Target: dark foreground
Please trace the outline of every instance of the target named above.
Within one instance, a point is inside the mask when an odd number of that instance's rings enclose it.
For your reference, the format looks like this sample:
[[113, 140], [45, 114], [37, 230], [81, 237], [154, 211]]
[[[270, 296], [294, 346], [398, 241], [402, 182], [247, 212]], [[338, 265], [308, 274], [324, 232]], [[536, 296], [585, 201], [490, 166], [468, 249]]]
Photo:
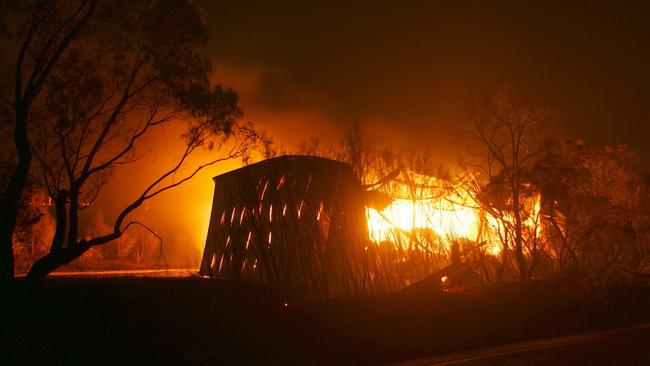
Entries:
[[540, 339], [477, 349], [450, 354], [441, 355], [399, 362], [395, 365], [408, 366], [441, 365], [556, 365], [620, 365], [622, 361], [627, 365], [633, 364], [644, 365], [650, 364], [650, 322], [638, 325], [629, 326], [602, 331], [583, 333], [575, 335]]
[[[48, 280], [39, 288], [2, 301], [0, 332], [0, 364], [98, 365], [127, 364], [380, 364], [428, 357], [421, 364], [430, 364], [447, 354], [464, 355], [478, 349], [504, 349], [502, 345], [596, 332], [650, 322], [650, 289], [637, 287], [605, 291], [588, 291], [572, 286], [544, 283], [535, 283], [522, 287], [497, 288], [473, 295], [410, 294], [336, 300], [327, 303], [308, 305], [283, 304], [282, 300], [257, 289], [224, 282], [199, 279], [141, 278], [58, 278]], [[477, 358], [465, 357], [463, 365], [506, 365], [650, 364], [650, 330], [645, 329], [563, 345]]]

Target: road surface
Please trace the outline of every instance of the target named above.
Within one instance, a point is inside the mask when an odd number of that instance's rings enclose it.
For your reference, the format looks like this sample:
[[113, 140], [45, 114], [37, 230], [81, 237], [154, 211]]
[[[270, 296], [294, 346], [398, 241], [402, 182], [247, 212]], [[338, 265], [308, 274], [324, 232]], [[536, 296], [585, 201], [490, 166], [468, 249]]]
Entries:
[[551, 365], [555, 366], [566, 365], [650, 365], [650, 323], [603, 331], [517, 343], [474, 350], [447, 355], [412, 360], [394, 364], [394, 365], [411, 366], [474, 365]]

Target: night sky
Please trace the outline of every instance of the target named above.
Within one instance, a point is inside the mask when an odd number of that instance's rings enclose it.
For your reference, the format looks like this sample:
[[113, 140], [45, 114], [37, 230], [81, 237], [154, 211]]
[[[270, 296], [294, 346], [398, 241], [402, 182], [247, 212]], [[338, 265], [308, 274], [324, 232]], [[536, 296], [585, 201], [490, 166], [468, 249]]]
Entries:
[[396, 146], [416, 145], [434, 149], [442, 158], [454, 156], [452, 131], [464, 127], [465, 99], [472, 93], [507, 83], [526, 89], [556, 111], [548, 130], [565, 137], [582, 138], [591, 144], [629, 144], [646, 157], [650, 151], [646, 142], [650, 112], [650, 1], [579, 2], [477, 1], [310, 2], [233, 0], [229, 1], [205, 1], [208, 22], [214, 33], [218, 80], [240, 92], [246, 117], [269, 131], [279, 143], [289, 145], [316, 135], [335, 138], [353, 119], [359, 119], [372, 138], [381, 143]]

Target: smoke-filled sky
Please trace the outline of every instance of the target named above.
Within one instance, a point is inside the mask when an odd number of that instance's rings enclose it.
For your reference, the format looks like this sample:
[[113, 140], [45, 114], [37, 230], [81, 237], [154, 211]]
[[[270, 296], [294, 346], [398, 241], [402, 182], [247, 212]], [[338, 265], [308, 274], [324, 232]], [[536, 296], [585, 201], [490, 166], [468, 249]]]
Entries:
[[[460, 152], [453, 144], [452, 130], [464, 126], [464, 101], [469, 94], [508, 82], [528, 90], [557, 112], [548, 129], [569, 138], [581, 138], [592, 144], [631, 144], [647, 162], [650, 146], [647, 142], [650, 118], [650, 1], [538, 1], [377, 1], [341, 2], [206, 0], [202, 1], [216, 44], [213, 50], [217, 68], [215, 80], [238, 90], [246, 117], [268, 131], [279, 144], [291, 147], [314, 136], [334, 142], [351, 122], [358, 118], [369, 136], [378, 144], [402, 148], [414, 146], [434, 150], [442, 163], [451, 162]], [[161, 233], [179, 262], [196, 263], [206, 232], [213, 189], [212, 176], [237, 167], [234, 163], [210, 168], [189, 183], [150, 202], [135, 215]], [[105, 191], [97, 206], [110, 219], [124, 199], [136, 195], [147, 180], [174, 160], [173, 131], [165, 131], [164, 144], [152, 143], [154, 154], [118, 175]], [[124, 184], [125, 175], [134, 184]]]
[[562, 127], [567, 137], [583, 138], [594, 144], [628, 143], [647, 154], [646, 140], [650, 115], [650, 2], [646, 1], [354, 1], [262, 1], [229, 0], [203, 2], [216, 42], [215, 55], [219, 69], [217, 78], [239, 90], [247, 117], [268, 129], [282, 143], [315, 135], [335, 136], [349, 122], [357, 118], [376, 138], [388, 143], [426, 145], [444, 155], [452, 155], [449, 150], [450, 130], [462, 123], [464, 115], [463, 99], [470, 93], [507, 82], [528, 89], [556, 111], [557, 117], [552, 128]]

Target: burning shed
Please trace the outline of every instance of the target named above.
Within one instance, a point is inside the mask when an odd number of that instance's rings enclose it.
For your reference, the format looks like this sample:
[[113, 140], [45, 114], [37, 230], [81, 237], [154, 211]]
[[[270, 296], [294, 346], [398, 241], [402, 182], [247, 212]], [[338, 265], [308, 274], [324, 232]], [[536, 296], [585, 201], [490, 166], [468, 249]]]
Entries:
[[206, 276], [258, 282], [274, 287], [286, 295], [297, 296], [302, 299], [323, 298], [367, 292], [370, 285], [368, 278], [369, 266], [364, 254], [368, 240], [367, 225], [364, 210], [364, 190], [348, 164], [332, 160], [309, 156], [282, 156], [260, 162], [214, 177], [215, 187], [210, 223], [199, 274]]

